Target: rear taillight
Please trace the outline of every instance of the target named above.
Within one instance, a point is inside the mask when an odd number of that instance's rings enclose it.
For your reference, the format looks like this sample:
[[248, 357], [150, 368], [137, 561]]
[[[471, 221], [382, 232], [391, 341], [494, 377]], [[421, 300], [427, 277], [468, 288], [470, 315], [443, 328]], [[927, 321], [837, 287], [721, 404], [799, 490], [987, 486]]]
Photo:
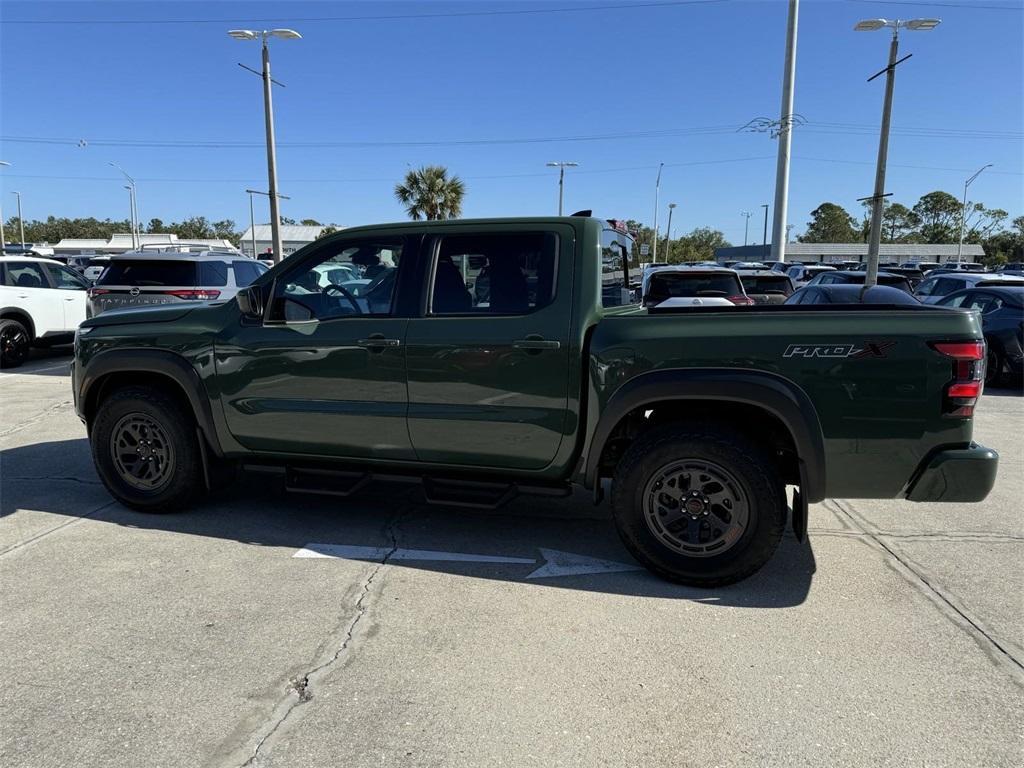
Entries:
[[729, 296], [726, 299], [735, 305], [754, 305], [755, 301], [749, 297], [745, 295], [735, 295]]
[[205, 301], [218, 299], [221, 291], [206, 289], [189, 289], [187, 290], [173, 290], [162, 292], [168, 295], [172, 295], [178, 298], [189, 300]]
[[952, 359], [952, 380], [947, 384], [944, 395], [943, 412], [945, 416], [956, 418], [968, 418], [972, 416], [978, 398], [983, 391], [984, 363], [986, 356], [986, 345], [982, 340], [969, 342], [934, 342], [929, 345], [938, 352]]
[[109, 290], [105, 289], [92, 287], [87, 290], [87, 296], [90, 298], [100, 295], [106, 294], [110, 292]]

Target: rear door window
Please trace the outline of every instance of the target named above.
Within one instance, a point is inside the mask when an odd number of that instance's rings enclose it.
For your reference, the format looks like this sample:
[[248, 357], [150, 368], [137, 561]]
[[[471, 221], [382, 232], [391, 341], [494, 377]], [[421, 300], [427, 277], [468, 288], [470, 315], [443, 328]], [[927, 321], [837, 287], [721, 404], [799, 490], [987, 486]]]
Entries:
[[85, 290], [89, 287], [88, 282], [75, 271], [65, 266], [47, 265], [47, 269], [53, 282], [55, 288], [66, 290]]
[[725, 298], [744, 294], [737, 276], [730, 274], [709, 274], [705, 273], [689, 274], [682, 272], [659, 272], [651, 275], [645, 302], [649, 304], [661, 302], [671, 298], [684, 297], [718, 297]]
[[[111, 260], [108, 267], [100, 277], [96, 284], [103, 286], [111, 285], [148, 286], [196, 287], [196, 262], [184, 260], [159, 260], [153, 259], [127, 260]], [[204, 286], [212, 286], [216, 283], [203, 283]]]
[[5, 285], [24, 288], [50, 288], [49, 283], [41, 265], [33, 262], [6, 262]]
[[262, 273], [257, 262], [253, 261], [245, 261], [239, 260], [233, 262], [233, 266], [235, 277], [235, 282], [238, 287], [246, 287], [255, 281]]

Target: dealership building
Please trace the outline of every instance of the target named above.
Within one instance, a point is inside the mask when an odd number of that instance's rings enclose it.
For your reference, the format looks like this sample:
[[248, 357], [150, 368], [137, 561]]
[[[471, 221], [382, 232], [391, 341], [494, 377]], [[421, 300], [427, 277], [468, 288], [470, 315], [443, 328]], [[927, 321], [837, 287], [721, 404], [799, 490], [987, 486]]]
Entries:
[[[326, 227], [322, 225], [280, 225], [283, 256], [287, 256], [320, 237]], [[247, 228], [241, 237], [240, 248], [247, 255], [253, 255], [253, 240], [255, 236], [255, 254], [261, 258], [268, 258], [272, 250], [272, 227], [268, 224]], [[334, 229], [339, 230], [345, 228], [335, 225], [331, 225]]]
[[[826, 264], [834, 262], [866, 261], [868, 245], [864, 243], [786, 243], [784, 259], [788, 262], [818, 262]], [[901, 264], [909, 262], [933, 262], [943, 264], [957, 261], [959, 245], [953, 244], [880, 244], [879, 262], [893, 262]], [[763, 262], [771, 260], [771, 244], [730, 247], [714, 249], [714, 258], [718, 263], [733, 262]], [[978, 262], [985, 255], [981, 244], [966, 244], [962, 246], [962, 262]]]

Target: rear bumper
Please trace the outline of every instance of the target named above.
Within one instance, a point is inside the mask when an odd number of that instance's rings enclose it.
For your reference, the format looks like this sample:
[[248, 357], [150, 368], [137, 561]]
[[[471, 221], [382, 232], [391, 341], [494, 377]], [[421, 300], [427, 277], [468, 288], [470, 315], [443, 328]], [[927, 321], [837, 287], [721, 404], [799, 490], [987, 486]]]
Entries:
[[924, 502], [978, 502], [984, 500], [994, 486], [998, 464], [998, 452], [973, 443], [965, 448], [950, 448], [938, 450], [923, 462], [916, 472], [906, 492], [906, 498], [911, 501]]

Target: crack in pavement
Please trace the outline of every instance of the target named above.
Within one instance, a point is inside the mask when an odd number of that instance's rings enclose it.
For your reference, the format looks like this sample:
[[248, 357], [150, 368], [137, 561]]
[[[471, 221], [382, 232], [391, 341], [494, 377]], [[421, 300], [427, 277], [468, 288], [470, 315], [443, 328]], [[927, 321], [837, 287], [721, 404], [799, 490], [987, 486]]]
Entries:
[[72, 405], [72, 400], [63, 400], [49, 407], [25, 421], [0, 432], [0, 438], [8, 436], [27, 427], [31, 426], [43, 420], [54, 413], [63, 409], [68, 406]]
[[[1024, 543], [1024, 536], [982, 531], [919, 532], [910, 531], [906, 532], [893, 532], [875, 528], [873, 534], [890, 539], [897, 539], [910, 541], [925, 540], [945, 542], [1003, 543]], [[808, 528], [808, 534], [812, 533], [818, 536], [831, 536], [857, 538], [868, 537], [872, 534], [852, 529]]]
[[993, 632], [978, 618], [974, 616], [954, 597], [938, 586], [928, 574], [926, 569], [886, 542], [886, 534], [878, 530], [860, 515], [849, 501], [832, 499], [823, 502], [828, 507], [834, 506], [833, 513], [844, 514], [858, 530], [864, 534], [863, 540], [868, 540], [890, 556], [890, 563], [894, 562], [899, 564], [897, 571], [921, 592], [931, 599], [951, 621], [965, 631], [993, 661], [1008, 664], [1018, 685], [1024, 686], [1024, 661], [1018, 658], [994, 636]]
[[300, 677], [292, 679], [286, 688], [286, 698], [274, 708], [252, 753], [239, 768], [253, 768], [258, 765], [261, 756], [270, 741], [298, 707], [313, 699], [312, 685], [348, 651], [356, 629], [368, 609], [366, 602], [371, 593], [372, 586], [377, 576], [388, 564], [391, 558], [399, 548], [398, 538], [399, 534], [398, 529], [404, 517], [411, 511], [411, 507], [405, 507], [396, 514], [388, 524], [386, 530], [391, 540], [391, 547], [363, 581], [361, 594], [355, 604], [355, 613], [345, 630], [342, 642], [333, 655]]
[[111, 500], [88, 512], [81, 515], [77, 516], [58, 525], [0, 551], [0, 558], [10, 553], [20, 549], [44, 537], [91, 517], [110, 506], [117, 503], [112, 498]]
[[63, 481], [91, 485], [103, 485], [99, 480], [87, 480], [70, 476], [11, 476], [3, 479], [10, 481]]

